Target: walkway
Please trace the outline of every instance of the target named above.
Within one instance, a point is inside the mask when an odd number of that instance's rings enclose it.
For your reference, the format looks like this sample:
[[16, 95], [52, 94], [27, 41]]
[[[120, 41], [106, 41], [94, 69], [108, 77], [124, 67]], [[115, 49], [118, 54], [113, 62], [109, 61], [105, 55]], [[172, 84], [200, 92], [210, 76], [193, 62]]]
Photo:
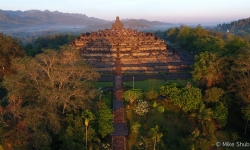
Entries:
[[119, 48], [117, 51], [117, 58], [118, 58], [115, 64], [116, 66], [115, 74], [116, 73], [114, 80], [114, 92], [113, 111], [114, 118], [113, 121], [114, 131], [111, 135], [112, 137], [112, 150], [126, 150], [126, 137], [128, 134], [128, 129], [127, 124], [125, 120], [125, 114], [123, 98], [122, 99], [123, 92], [123, 88], [122, 79], [120, 62], [119, 57]]

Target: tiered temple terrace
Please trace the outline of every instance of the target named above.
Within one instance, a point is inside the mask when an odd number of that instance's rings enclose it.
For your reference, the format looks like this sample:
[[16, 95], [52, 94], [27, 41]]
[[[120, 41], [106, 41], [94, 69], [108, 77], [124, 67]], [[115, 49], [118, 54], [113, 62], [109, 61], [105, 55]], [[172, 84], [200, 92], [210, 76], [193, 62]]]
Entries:
[[76, 47], [79, 51], [84, 60], [96, 68], [98, 72], [103, 73], [114, 73], [115, 69], [115, 63], [117, 60], [117, 52], [119, 49], [119, 57], [121, 68], [122, 73], [150, 73], [167, 72], [165, 71], [173, 72], [182, 68], [186, 66], [177, 63], [181, 63], [181, 60], [178, 54], [171, 50], [168, 50], [165, 41], [157, 37], [152, 33], [139, 32], [139, 31], [126, 28], [125, 29], [117, 16], [116, 20], [111, 29], [100, 30], [95, 32], [87, 33], [82, 33], [80, 37], [76, 38], [70, 45]]

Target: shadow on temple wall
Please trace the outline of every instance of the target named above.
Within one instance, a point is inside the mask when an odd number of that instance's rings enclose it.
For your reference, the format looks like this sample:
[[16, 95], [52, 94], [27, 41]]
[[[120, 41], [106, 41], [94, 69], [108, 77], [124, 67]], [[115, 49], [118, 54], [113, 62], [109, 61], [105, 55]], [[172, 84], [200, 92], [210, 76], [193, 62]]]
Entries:
[[117, 16], [116, 20], [111, 29], [100, 30], [95, 32], [81, 34], [81, 36], [74, 40], [70, 45], [75, 46], [79, 51], [83, 59], [89, 64], [95, 68], [99, 72], [103, 74], [107, 74], [138, 73], [156, 73], [160, 71], [164, 71], [172, 66], [170, 66], [169, 62], [177, 62], [181, 62], [180, 58], [175, 54], [167, 51], [165, 41], [156, 36], [152, 33], [146, 33], [135, 30], [124, 28], [118, 17]]
[[106, 29], [108, 30], [94, 32], [88, 33], [83, 33], [76, 39], [71, 43], [71, 46], [77, 47], [75, 48], [78, 49], [80, 54], [85, 61], [90, 65], [97, 69], [98, 72], [105, 73], [114, 73], [114, 68], [113, 68], [116, 58], [115, 50], [115, 46], [113, 42], [112, 44], [109, 39], [105, 37], [109, 34], [110, 30]]

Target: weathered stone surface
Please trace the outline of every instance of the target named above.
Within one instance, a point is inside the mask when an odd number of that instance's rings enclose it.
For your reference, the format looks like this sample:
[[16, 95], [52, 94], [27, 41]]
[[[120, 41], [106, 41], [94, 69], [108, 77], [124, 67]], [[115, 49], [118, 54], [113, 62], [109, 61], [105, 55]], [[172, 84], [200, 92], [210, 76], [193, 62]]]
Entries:
[[[126, 150], [126, 137], [128, 134], [128, 128], [127, 123], [125, 117], [125, 113], [123, 99], [122, 97], [123, 93], [122, 74], [121, 76], [118, 72], [114, 79], [114, 94], [115, 98], [113, 101], [113, 116], [114, 114], [113, 123], [114, 131], [115, 132], [111, 133], [112, 139], [112, 149], [115, 150]], [[115, 63], [116, 70], [118, 68], [120, 68], [120, 61], [118, 58]], [[119, 55], [119, 48], [118, 50], [117, 55]]]
[[[116, 17], [116, 22], [112, 25], [112, 29], [116, 30], [120, 30], [123, 29], [123, 24], [120, 22], [119, 17]], [[126, 33], [125, 32], [125, 34], [126, 34]]]
[[[95, 32], [87, 33], [82, 33], [80, 37], [76, 38], [70, 45], [75, 47], [79, 50], [81, 55], [85, 61], [96, 67], [98, 71], [102, 72], [102, 70], [107, 71], [124, 73], [125, 70], [129, 70], [122, 66], [115, 69], [111, 67], [113, 69], [109, 69], [97, 68], [105, 64], [115, 64], [115, 62], [118, 58], [120, 61], [119, 65], [127, 64], [142, 65], [143, 63], [145, 67], [135, 67], [132, 69], [138, 69], [138, 71], [143, 71], [147, 72], [152, 69], [146, 69], [148, 64], [152, 63], [157, 66], [157, 63], [170, 65], [166, 63], [173, 62], [181, 62], [179, 55], [167, 49], [165, 41], [157, 37], [152, 33], [138, 32], [140, 31], [124, 28], [118, 17], [117, 16], [115, 23], [113, 24], [111, 29], [100, 30]], [[154, 71], [159, 71], [158, 69]]]
[[112, 146], [112, 150], [126, 150], [127, 149], [126, 146], [126, 140], [125, 136], [113, 136], [112, 141], [113, 145]]

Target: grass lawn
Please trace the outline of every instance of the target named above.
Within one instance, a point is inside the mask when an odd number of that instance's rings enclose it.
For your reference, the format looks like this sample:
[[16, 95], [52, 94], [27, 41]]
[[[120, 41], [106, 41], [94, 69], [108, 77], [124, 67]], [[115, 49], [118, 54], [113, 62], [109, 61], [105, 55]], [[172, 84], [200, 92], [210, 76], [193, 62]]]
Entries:
[[[163, 81], [165, 80], [150, 79], [142, 81], [135, 81], [134, 84], [135, 88], [138, 89], [143, 89], [141, 90], [146, 91], [152, 89], [153, 89], [159, 92], [160, 87], [165, 85], [166, 82], [173, 82], [177, 84], [177, 85], [181, 87], [186, 86], [187, 82], [189, 82], [193, 85], [191, 86], [197, 86], [197, 82], [195, 82], [192, 78], [189, 78], [185, 79], [169, 80]], [[95, 82], [94, 84], [96, 88], [103, 87], [101, 88], [109, 87], [113, 87], [113, 82]], [[127, 82], [123, 82], [124, 85], [132, 88], [133, 86], [133, 82], [131, 81]]]
[[[134, 88], [139, 89], [143, 89], [141, 90], [146, 91], [152, 89], [153, 89], [159, 92], [160, 87], [165, 85], [166, 82], [173, 82], [177, 84], [178, 86], [182, 87], [186, 86], [187, 82], [190, 82], [192, 86], [197, 86], [197, 84], [192, 78], [189, 78], [185, 79], [169, 80], [163, 81], [165, 80], [150, 79], [142, 81], [135, 81], [134, 84]], [[124, 82], [124, 85], [128, 86], [132, 88], [133, 86], [133, 82], [129, 81], [130, 82]]]
[[[165, 85], [165, 81], [163, 80], [151, 79], [147, 79], [149, 80], [139, 81], [135, 81], [134, 84], [134, 88], [139, 89], [143, 89], [141, 90], [146, 91], [150, 89], [155, 89], [153, 90], [159, 91], [160, 87], [160, 86]], [[132, 88], [133, 86], [133, 82], [131, 81], [127, 82], [124, 82], [124, 85], [128, 86]]]
[[113, 82], [95, 82], [94, 85], [96, 88], [103, 87], [101, 88], [108, 87], [113, 87]]
[[111, 109], [112, 109], [112, 101], [113, 103], [112, 94], [114, 94], [110, 91], [106, 91], [105, 93], [104, 91], [102, 98], [105, 102], [107, 106]]

